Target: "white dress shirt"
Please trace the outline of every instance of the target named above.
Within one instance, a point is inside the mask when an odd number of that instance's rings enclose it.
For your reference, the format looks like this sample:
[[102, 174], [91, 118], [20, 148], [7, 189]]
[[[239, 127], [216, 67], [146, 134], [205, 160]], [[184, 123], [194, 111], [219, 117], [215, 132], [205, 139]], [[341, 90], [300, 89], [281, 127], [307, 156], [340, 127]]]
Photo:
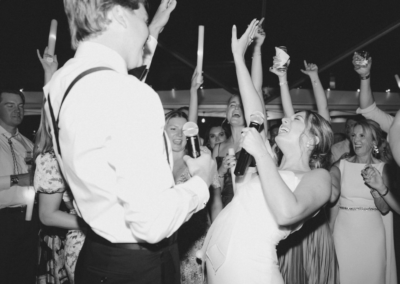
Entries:
[[[45, 95], [51, 102], [57, 118], [61, 100], [67, 87], [80, 73], [90, 68], [102, 66], [109, 67], [116, 71], [100, 71], [86, 76], [73, 87], [62, 107], [59, 124], [60, 130], [59, 137], [62, 157], [56, 153], [62, 171], [73, 193], [78, 211], [84, 219], [96, 233], [112, 242], [132, 243], [143, 242], [155, 243], [173, 234], [194, 213], [204, 208], [209, 198], [208, 185], [197, 175], [184, 184], [175, 185], [170, 167], [166, 158], [163, 135], [165, 120], [161, 102], [156, 92], [133, 76], [128, 75], [126, 64], [120, 55], [113, 50], [103, 45], [90, 42], [81, 42], [74, 57], [53, 75], [52, 79], [44, 88]], [[52, 125], [47, 103], [45, 107], [49, 124]]]
[[[0, 209], [5, 207], [25, 205], [24, 197], [25, 187], [20, 187], [16, 186], [10, 187], [10, 175], [28, 173], [28, 167], [25, 160], [28, 151], [33, 151], [33, 146], [32, 142], [17, 131], [14, 136], [7, 131], [2, 127], [0, 125]], [[18, 174], [14, 168], [14, 162], [10, 147], [7, 139], [13, 136], [12, 140], [13, 147], [18, 168]]]
[[375, 101], [373, 104], [368, 107], [364, 109], [358, 108], [356, 111], [357, 114], [362, 114], [365, 118], [370, 119], [376, 122], [380, 125], [381, 129], [387, 133], [388, 133], [391, 126], [394, 120], [394, 117], [384, 112], [376, 106], [376, 105]]

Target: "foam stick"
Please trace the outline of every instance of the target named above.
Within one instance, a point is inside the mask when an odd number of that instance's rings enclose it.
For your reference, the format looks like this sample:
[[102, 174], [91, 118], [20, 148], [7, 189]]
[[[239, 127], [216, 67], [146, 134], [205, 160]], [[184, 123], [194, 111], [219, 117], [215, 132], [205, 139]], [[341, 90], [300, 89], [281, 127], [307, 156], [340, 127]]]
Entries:
[[34, 187], [30, 186], [29, 186], [25, 192], [25, 198], [27, 207], [26, 210], [26, 214], [25, 219], [26, 221], [30, 221], [32, 218], [32, 214], [34, 205], [35, 197], [35, 191]]
[[[233, 189], [234, 193], [236, 193], [236, 185], [234, 172], [236, 164], [235, 162], [235, 165], [232, 167], [230, 169], [232, 181]], [[228, 153], [230, 154], [228, 155], [232, 155], [235, 156], [235, 152], [233, 148], [229, 148]]]
[[48, 62], [53, 62], [53, 57], [55, 52], [55, 48], [57, 35], [57, 20], [53, 19], [51, 22], [49, 37], [48, 44], [48, 49], [47, 53], [51, 56], [46, 58]]
[[201, 79], [203, 63], [204, 49], [204, 26], [199, 26], [198, 33], [198, 41], [197, 60], [197, 82], [200, 83], [201, 83]]
[[398, 74], [396, 74], [395, 77], [398, 87], [400, 88], [400, 78]]

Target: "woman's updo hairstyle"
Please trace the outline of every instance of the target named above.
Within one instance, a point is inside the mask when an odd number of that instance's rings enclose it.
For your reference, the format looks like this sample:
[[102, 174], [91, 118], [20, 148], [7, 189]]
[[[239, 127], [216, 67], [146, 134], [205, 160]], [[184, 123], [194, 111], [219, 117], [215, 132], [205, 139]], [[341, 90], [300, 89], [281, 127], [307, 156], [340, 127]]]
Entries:
[[318, 137], [319, 141], [314, 147], [310, 155], [310, 159], [309, 164], [311, 169], [322, 168], [328, 169], [330, 165], [331, 148], [334, 140], [334, 135], [331, 127], [328, 121], [324, 119], [321, 115], [312, 111], [305, 111], [305, 124], [306, 128], [312, 136]]

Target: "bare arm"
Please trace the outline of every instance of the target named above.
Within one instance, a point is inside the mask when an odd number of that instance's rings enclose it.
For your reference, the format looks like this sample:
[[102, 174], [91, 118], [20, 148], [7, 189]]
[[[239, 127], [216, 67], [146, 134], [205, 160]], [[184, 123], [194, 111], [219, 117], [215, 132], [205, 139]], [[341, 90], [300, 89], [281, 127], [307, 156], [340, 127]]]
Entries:
[[85, 223], [76, 215], [70, 214], [59, 210], [60, 205], [62, 198], [63, 193], [52, 193], [54, 194], [39, 193], [39, 216], [42, 223], [48, 226], [52, 226], [67, 229], [82, 229], [82, 225]]
[[287, 72], [285, 71], [283, 72], [278, 70], [277, 67], [276, 58], [274, 58], [274, 63], [273, 67], [270, 68], [270, 71], [278, 76], [279, 80], [280, 89], [281, 95], [282, 105], [285, 117], [291, 117], [295, 112], [293, 108], [291, 97], [287, 80]]
[[400, 110], [399, 110], [396, 115], [393, 123], [390, 129], [389, 134], [389, 141], [391, 150], [394, 158], [398, 165], [400, 166]]
[[262, 138], [256, 130], [248, 127], [244, 132], [243, 146], [249, 153], [255, 157], [260, 180], [262, 187], [264, 198], [279, 225], [286, 226], [292, 225], [304, 220], [315, 212], [328, 202], [331, 196], [331, 178], [328, 172], [323, 169], [316, 169], [306, 173], [293, 193], [282, 179], [268, 150], [269, 144], [264, 142]]
[[361, 66], [357, 64], [357, 60], [358, 61], [363, 58], [361, 58], [356, 52], [353, 57], [353, 63], [355, 71], [359, 74], [361, 79], [360, 88], [359, 104], [361, 109], [364, 109], [368, 107], [374, 103], [374, 100], [370, 84], [370, 75], [372, 63], [372, 58], [369, 58], [368, 63], [366, 66]]
[[211, 222], [213, 222], [221, 211], [222, 211], [223, 207], [221, 196], [221, 187], [217, 187], [211, 186], [210, 203], [210, 208]]
[[262, 89], [263, 81], [262, 58], [262, 46], [265, 39], [265, 33], [262, 27], [262, 24], [264, 20], [264, 19], [265, 18], [261, 19], [256, 30], [254, 34], [254, 45], [252, 59], [251, 72], [251, 76], [253, 84], [260, 98], [263, 102], [263, 94]]
[[265, 128], [267, 126], [266, 119], [265, 107], [258, 94], [253, 84], [252, 80], [245, 64], [244, 57], [245, 52], [257, 27], [258, 22], [254, 19], [248, 27], [246, 31], [239, 40], [237, 36], [236, 26], [233, 27], [232, 32], [232, 51], [234, 58], [239, 88], [242, 98], [246, 122], [250, 122], [250, 116], [255, 113], [258, 112], [264, 115], [264, 124]]
[[381, 176], [377, 169], [372, 166], [368, 167], [367, 169], [363, 170], [362, 174], [363, 178], [368, 186], [373, 190], [372, 195], [374, 198], [374, 202], [378, 209], [384, 214], [388, 212], [391, 209], [400, 214], [400, 204], [394, 195], [392, 194], [390, 186], [390, 179], [388, 173], [387, 165], [385, 165]]
[[[203, 83], [203, 78], [201, 75], [197, 74], [197, 68], [196, 68], [192, 77], [191, 84], [190, 93], [189, 114], [189, 121], [196, 123], [197, 123], [198, 115], [198, 90]], [[198, 76], [201, 76], [201, 80], [199, 84], [198, 82]]]
[[330, 209], [329, 218], [329, 224], [332, 231], [333, 232], [335, 222], [337, 215], [339, 211], [339, 201], [338, 201], [340, 194], [341, 186], [341, 175], [339, 167], [339, 161], [332, 166], [330, 172], [332, 183], [332, 192], [330, 200], [331, 205]]
[[326, 95], [319, 78], [318, 73], [318, 69], [317, 65], [309, 63], [308, 65], [306, 61], [304, 61], [305, 69], [300, 71], [309, 76], [313, 87], [314, 97], [315, 97], [318, 111], [318, 113], [328, 121], [330, 122], [331, 121], [329, 111]]

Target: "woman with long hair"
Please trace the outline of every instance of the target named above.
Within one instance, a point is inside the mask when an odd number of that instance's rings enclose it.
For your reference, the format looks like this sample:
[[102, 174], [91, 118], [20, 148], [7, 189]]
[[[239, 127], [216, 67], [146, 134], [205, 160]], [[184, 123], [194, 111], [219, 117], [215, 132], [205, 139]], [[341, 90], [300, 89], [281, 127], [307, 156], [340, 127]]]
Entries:
[[[277, 168], [264, 130], [259, 133], [253, 128], [243, 129], [242, 140], [242, 147], [255, 158], [258, 172], [245, 175], [243, 181], [237, 184], [237, 191], [232, 201], [218, 216], [210, 228], [202, 250], [199, 254], [206, 262], [208, 283], [230, 284], [239, 283], [268, 283], [280, 284], [284, 283], [279, 270], [276, 249], [277, 243], [299, 228], [306, 219], [316, 214], [321, 207], [329, 200], [331, 193], [331, 180], [328, 172], [323, 169], [311, 169], [309, 164], [311, 156], [322, 161], [329, 149], [333, 139], [333, 133], [327, 121], [316, 113], [305, 111], [283, 119], [276, 141], [284, 155], [281, 165]], [[241, 38], [237, 39], [235, 25], [232, 31], [232, 48], [240, 90], [242, 97], [246, 121], [250, 121], [251, 115], [258, 114], [265, 117], [265, 111], [245, 65], [244, 56], [247, 47], [252, 40], [259, 21], [253, 20]]]

